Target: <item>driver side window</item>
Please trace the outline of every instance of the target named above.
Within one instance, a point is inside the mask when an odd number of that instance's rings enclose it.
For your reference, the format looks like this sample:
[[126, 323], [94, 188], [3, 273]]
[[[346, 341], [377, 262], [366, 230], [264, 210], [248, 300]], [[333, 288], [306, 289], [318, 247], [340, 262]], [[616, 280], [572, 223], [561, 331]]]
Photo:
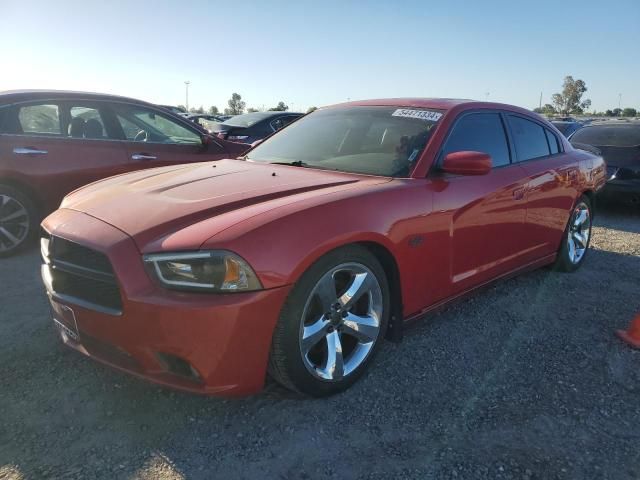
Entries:
[[447, 154], [459, 151], [474, 151], [486, 153], [491, 156], [493, 168], [510, 164], [510, 156], [504, 126], [499, 113], [470, 113], [457, 121], [445, 144], [441, 158], [443, 159]]
[[171, 119], [154, 111], [138, 107], [126, 105], [116, 109], [116, 117], [122, 129], [126, 139], [130, 141], [170, 144], [202, 144], [201, 136], [197, 133], [183, 126]]

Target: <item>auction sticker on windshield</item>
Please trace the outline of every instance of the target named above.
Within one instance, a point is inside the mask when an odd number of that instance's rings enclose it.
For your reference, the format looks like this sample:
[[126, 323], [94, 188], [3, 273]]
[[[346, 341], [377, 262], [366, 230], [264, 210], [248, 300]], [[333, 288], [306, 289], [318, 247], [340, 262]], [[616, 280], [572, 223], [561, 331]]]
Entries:
[[443, 114], [439, 112], [427, 110], [403, 109], [396, 109], [392, 114], [392, 116], [401, 117], [413, 118], [436, 122], [441, 118]]

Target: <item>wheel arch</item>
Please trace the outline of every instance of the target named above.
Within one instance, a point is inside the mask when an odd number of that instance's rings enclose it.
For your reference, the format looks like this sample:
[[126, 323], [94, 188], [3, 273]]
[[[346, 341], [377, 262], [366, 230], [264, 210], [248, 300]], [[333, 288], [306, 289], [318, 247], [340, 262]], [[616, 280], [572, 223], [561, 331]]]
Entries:
[[590, 203], [591, 209], [591, 213], [592, 219], [595, 215], [596, 201], [596, 195], [594, 191], [589, 189], [583, 191], [581, 195], [586, 196], [588, 199]]
[[393, 341], [400, 341], [402, 337], [403, 311], [403, 301], [400, 272], [396, 258], [390, 250], [382, 244], [374, 241], [361, 241], [353, 244], [366, 248], [380, 262], [386, 274], [390, 290], [391, 302], [391, 314], [387, 331], [387, 338]]

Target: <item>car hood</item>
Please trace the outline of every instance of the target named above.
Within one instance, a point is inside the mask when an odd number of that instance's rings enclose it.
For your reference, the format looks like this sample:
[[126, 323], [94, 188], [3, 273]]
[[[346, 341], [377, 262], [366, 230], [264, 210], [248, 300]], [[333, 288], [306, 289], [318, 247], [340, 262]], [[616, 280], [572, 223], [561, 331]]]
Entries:
[[[291, 201], [296, 201], [295, 196], [316, 191], [320, 194], [326, 194], [328, 189], [347, 189], [360, 185], [384, 183], [390, 179], [287, 166], [255, 163], [236, 160], [223, 160], [215, 162], [199, 163], [157, 168], [121, 175], [94, 183], [73, 192], [64, 199], [61, 207], [83, 212], [108, 223], [133, 237], [141, 250], [149, 243], [200, 221], [234, 211], [238, 222], [243, 220], [243, 209], [259, 204], [281, 200], [285, 197], [291, 197]], [[196, 243], [207, 239], [193, 239]]]

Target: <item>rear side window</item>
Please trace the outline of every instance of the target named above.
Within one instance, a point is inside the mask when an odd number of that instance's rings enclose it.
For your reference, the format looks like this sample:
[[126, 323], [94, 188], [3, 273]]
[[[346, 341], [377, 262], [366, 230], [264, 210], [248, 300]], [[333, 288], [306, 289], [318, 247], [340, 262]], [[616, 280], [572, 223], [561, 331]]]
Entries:
[[545, 129], [545, 131], [547, 138], [551, 155], [553, 155], [559, 153], [559, 147], [557, 137], [552, 133], [549, 130]]
[[524, 161], [550, 155], [549, 147], [544, 127], [536, 123], [517, 116], [509, 115], [508, 117], [516, 150], [518, 161]]
[[496, 113], [473, 113], [465, 116], [456, 123], [444, 147], [442, 158], [448, 154], [459, 151], [476, 151], [486, 153], [491, 156], [493, 165], [495, 167], [507, 165], [510, 163], [509, 151], [504, 128], [500, 115]]
[[57, 105], [44, 104], [42, 105], [31, 105], [19, 107], [18, 116], [18, 120], [21, 132], [27, 134], [50, 134], [61, 135], [61, 130], [60, 125], [59, 110]]
[[96, 139], [101, 139], [106, 138], [106, 134], [103, 120], [99, 111], [95, 108], [80, 106], [72, 106], [69, 112], [70, 122], [67, 128], [67, 135], [75, 138]]

